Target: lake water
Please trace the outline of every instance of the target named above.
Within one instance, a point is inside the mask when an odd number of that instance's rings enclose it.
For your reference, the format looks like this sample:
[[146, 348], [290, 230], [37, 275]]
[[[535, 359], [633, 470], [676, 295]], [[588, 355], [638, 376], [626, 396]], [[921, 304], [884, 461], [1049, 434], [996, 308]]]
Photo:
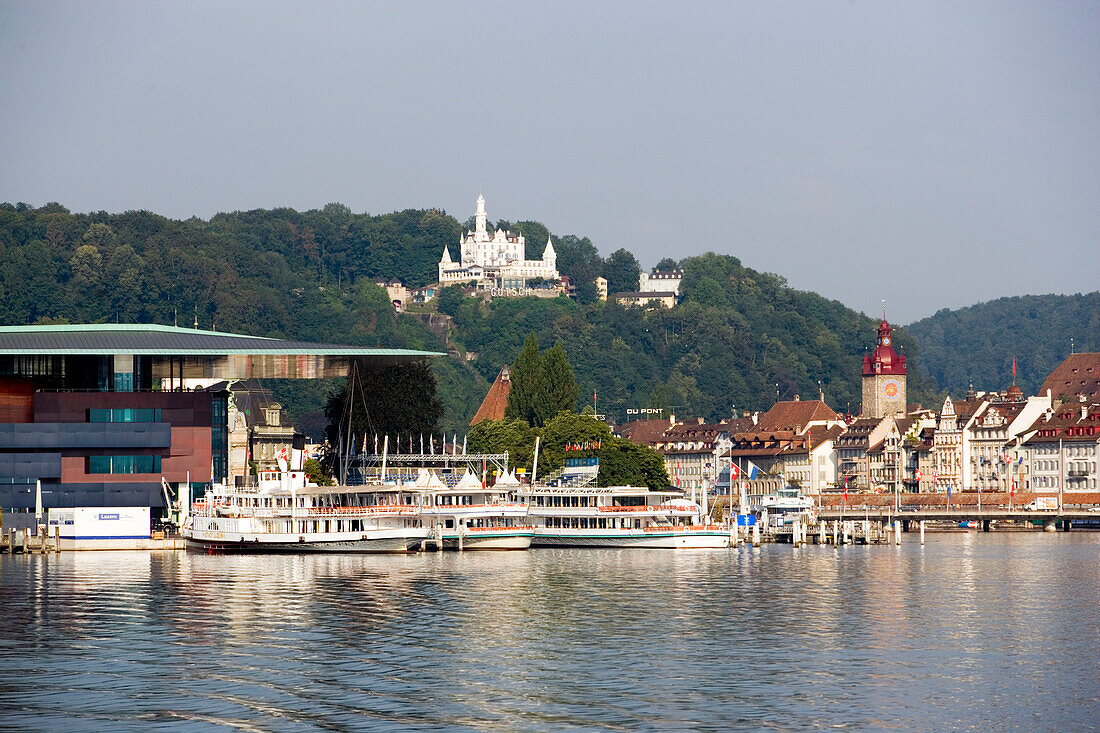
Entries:
[[901, 547], [767, 547], [729, 551], [561, 550], [395, 556], [219, 556], [183, 553], [68, 553], [58, 557], [0, 557], [0, 727], [18, 730], [698, 730], [840, 728], [863, 729], [1094, 729], [1100, 721], [1100, 533], [971, 534], [931, 534], [923, 548], [912, 533]]

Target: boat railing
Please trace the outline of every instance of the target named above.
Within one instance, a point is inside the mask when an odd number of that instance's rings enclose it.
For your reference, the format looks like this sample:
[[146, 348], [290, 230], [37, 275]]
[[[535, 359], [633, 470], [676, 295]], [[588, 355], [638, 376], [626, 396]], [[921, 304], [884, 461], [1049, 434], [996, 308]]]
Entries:
[[723, 525], [661, 525], [659, 526], [648, 526], [644, 528], [645, 532], [659, 533], [681, 531], [728, 531], [728, 527]]
[[458, 510], [466, 511], [469, 510], [483, 510], [488, 509], [497, 510], [502, 509], [513, 510], [520, 509], [525, 510], [529, 507], [525, 504], [517, 502], [496, 502], [494, 503], [470, 504], [445, 504], [425, 505], [421, 508], [424, 510], [443, 510], [448, 512]]

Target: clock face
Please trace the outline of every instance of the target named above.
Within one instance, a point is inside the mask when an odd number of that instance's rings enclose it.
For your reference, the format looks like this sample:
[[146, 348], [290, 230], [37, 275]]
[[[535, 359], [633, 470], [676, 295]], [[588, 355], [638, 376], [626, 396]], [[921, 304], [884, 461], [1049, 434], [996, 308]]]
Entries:
[[897, 396], [899, 392], [899, 386], [897, 382], [893, 380], [888, 380], [884, 382], [882, 389], [884, 396], [888, 398], [893, 398]]
[[882, 345], [889, 346], [891, 342], [891, 341], [890, 337], [884, 337], [882, 341]]

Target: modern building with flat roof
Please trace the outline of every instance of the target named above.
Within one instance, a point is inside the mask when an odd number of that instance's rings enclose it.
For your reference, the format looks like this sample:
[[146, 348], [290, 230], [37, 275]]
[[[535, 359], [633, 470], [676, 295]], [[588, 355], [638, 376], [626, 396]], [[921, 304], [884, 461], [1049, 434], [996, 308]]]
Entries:
[[166, 506], [162, 480], [176, 487], [187, 482], [198, 485], [226, 479], [228, 471], [227, 391], [190, 390], [184, 385], [195, 379], [331, 378], [346, 376], [353, 361], [377, 368], [441, 355], [433, 352], [301, 342], [156, 325], [86, 324], [14, 327], [0, 327], [0, 507], [6, 511], [34, 509], [36, 482], [41, 481], [44, 507], [51, 508], [102, 506]]

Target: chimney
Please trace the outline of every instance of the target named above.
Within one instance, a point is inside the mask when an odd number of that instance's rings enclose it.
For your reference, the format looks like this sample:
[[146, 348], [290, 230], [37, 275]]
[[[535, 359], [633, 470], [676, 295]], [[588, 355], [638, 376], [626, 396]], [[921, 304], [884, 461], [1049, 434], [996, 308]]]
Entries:
[[800, 396], [799, 394], [795, 394], [793, 398], [793, 401], [800, 401]]

